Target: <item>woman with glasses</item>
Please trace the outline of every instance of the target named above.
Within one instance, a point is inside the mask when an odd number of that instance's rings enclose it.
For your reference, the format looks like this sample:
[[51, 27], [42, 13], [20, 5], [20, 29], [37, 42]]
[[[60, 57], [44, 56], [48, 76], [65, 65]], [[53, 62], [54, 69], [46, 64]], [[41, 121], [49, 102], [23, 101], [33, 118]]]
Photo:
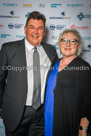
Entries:
[[45, 104], [45, 110], [44, 114], [45, 120], [45, 136], [86, 136], [88, 131], [89, 123], [91, 120], [91, 82], [91, 68], [89, 64], [86, 61], [79, 57], [80, 53], [82, 53], [82, 49], [83, 43], [82, 39], [78, 31], [76, 30], [68, 29], [63, 31], [63, 33], [59, 35], [58, 44], [59, 44], [60, 52], [62, 53], [63, 57], [57, 61], [50, 73], [47, 83], [46, 97]]

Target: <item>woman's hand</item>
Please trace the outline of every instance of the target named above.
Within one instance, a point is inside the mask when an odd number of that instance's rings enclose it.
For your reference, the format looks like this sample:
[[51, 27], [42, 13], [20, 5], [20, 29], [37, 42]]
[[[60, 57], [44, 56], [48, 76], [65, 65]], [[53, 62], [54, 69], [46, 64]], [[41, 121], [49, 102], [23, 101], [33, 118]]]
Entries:
[[87, 134], [86, 130], [79, 130], [78, 135], [79, 136], [87, 136]]
[[[87, 131], [89, 124], [89, 122], [87, 118], [85, 117], [83, 118], [81, 118], [80, 125], [81, 126], [83, 127], [81, 128], [79, 128], [78, 136], [87, 136]], [[81, 129], [82, 129], [82, 130], [81, 131]]]

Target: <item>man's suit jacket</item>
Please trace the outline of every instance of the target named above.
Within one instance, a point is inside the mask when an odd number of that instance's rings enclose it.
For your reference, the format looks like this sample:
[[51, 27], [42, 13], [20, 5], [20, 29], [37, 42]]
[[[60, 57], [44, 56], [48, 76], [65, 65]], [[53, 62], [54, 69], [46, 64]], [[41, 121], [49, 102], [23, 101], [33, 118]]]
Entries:
[[[7, 129], [11, 131], [14, 131], [19, 123], [21, 119], [24, 109], [25, 103], [26, 105], [27, 89], [27, 77], [26, 62], [25, 49], [24, 38], [23, 40], [11, 42], [7, 43], [3, 45], [0, 54], [0, 99], [1, 115], [3, 119], [4, 124]], [[42, 43], [42, 45], [52, 64], [57, 57], [56, 51], [53, 46], [48, 44]], [[20, 71], [21, 67], [23, 69]]]

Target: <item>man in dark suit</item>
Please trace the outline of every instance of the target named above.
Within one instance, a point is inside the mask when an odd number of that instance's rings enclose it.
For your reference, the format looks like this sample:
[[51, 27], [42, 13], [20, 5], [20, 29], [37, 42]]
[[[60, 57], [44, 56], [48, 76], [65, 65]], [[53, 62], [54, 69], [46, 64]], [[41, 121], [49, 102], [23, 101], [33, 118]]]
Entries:
[[[31, 13], [27, 19], [24, 29], [26, 37], [23, 40], [11, 42], [3, 44], [1, 49], [0, 56], [0, 100], [1, 114], [5, 127], [6, 136], [43, 136], [44, 134], [44, 122], [43, 118], [44, 110], [44, 100], [45, 92], [46, 80], [48, 72], [53, 63], [57, 57], [56, 51], [53, 46], [50, 45], [42, 42], [45, 35], [45, 25], [46, 19], [44, 15], [36, 11], [35, 11]], [[40, 103], [38, 106], [38, 100], [35, 104], [35, 108], [33, 105], [33, 99], [37, 96], [34, 96], [34, 87], [35, 87], [37, 83], [34, 85], [35, 80], [34, 75], [34, 68], [36, 68], [37, 67], [33, 67], [34, 61], [33, 56], [34, 52], [34, 48], [35, 46], [39, 56], [37, 58], [41, 59], [40, 60], [40, 72], [39, 71], [36, 73], [40, 73], [40, 74], [41, 82], [37, 84], [39, 84], [37, 88], [41, 87], [40, 91]], [[39, 80], [38, 78], [37, 81]]]

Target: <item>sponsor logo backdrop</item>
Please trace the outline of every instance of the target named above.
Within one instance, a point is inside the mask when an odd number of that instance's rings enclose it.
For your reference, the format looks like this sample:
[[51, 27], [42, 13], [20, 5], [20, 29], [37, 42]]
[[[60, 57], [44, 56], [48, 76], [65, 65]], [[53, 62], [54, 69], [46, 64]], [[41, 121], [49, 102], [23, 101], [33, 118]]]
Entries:
[[[80, 56], [84, 59], [90, 63], [91, 66], [91, 0], [81, 0], [83, 1], [75, 0], [50, 0], [25, 0], [7, 0], [0, 0], [0, 49], [2, 45], [2, 44], [6, 42], [12, 41], [19, 40], [25, 37], [24, 31], [24, 27], [26, 20], [27, 16], [33, 11], [39, 11], [43, 13], [46, 16], [47, 20], [46, 25], [47, 33], [46, 31], [46, 36], [44, 39], [44, 41], [53, 45], [56, 49], [59, 56], [60, 58], [61, 56], [58, 48], [56, 45], [57, 40], [60, 32], [67, 28], [76, 29], [80, 32], [82, 37], [84, 40], [85, 44], [83, 52], [84, 53]], [[4, 128], [1, 118], [0, 121], [0, 136], [4, 136]]]

